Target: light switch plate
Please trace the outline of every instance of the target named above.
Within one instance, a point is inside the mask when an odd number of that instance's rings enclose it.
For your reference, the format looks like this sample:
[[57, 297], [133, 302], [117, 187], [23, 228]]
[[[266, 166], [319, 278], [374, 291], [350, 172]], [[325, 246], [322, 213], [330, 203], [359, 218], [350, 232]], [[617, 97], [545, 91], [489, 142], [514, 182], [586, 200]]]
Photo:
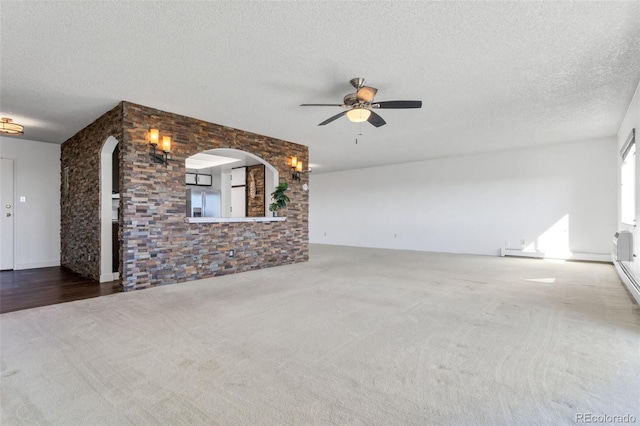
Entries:
[[26, 201], [26, 196], [20, 196], [20, 201], [21, 203], [25, 203]]

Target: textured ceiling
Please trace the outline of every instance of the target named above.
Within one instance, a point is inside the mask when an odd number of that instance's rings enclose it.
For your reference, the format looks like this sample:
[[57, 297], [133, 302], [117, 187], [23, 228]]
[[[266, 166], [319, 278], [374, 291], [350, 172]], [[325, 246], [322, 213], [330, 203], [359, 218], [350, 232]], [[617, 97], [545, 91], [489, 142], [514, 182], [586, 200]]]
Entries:
[[[26, 126], [24, 139], [61, 143], [121, 101], [125, 100], [310, 146], [313, 171], [340, 170], [515, 147], [614, 136], [640, 78], [640, 2], [242, 2], [132, 2], [1, 1], [0, 113]], [[422, 99], [423, 109], [378, 111], [388, 124], [382, 127], [351, 123], [344, 117], [322, 128], [316, 124], [342, 110], [328, 107], [298, 107], [302, 103], [339, 103], [352, 89], [348, 79], [362, 77], [379, 90], [375, 100]]]

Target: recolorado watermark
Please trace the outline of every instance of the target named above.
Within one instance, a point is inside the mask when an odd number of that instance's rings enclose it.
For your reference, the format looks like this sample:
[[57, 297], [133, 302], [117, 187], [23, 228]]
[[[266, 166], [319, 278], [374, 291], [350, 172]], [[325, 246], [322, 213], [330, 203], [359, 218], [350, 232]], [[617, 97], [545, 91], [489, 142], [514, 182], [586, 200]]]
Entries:
[[592, 423], [607, 424], [605, 423], [614, 424], [623, 424], [636, 423], [637, 420], [635, 416], [629, 414], [619, 415], [600, 414], [586, 413], [576, 413], [576, 423], [586, 423], [584, 424]]

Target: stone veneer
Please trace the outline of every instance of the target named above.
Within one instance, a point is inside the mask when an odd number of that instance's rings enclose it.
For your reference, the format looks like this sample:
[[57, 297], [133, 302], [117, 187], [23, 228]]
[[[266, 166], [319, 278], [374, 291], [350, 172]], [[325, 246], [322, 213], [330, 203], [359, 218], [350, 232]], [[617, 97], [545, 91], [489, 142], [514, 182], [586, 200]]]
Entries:
[[[265, 216], [265, 166], [261, 164], [259, 165], [249, 166], [247, 167], [246, 190], [247, 217], [261, 217]], [[255, 196], [251, 198], [251, 192], [250, 188], [252, 178], [255, 185]]]
[[[72, 258], [73, 262], [62, 263], [72, 269], [93, 278], [99, 277], [100, 228], [99, 223], [99, 174], [100, 148], [108, 136], [112, 135], [120, 141], [121, 211], [121, 275], [123, 290], [137, 289], [280, 265], [308, 260], [308, 193], [302, 190], [302, 182], [292, 182], [288, 161], [293, 155], [308, 163], [308, 147], [127, 102], [122, 103], [63, 144], [63, 171], [66, 163], [87, 169], [83, 176], [75, 179], [82, 193], [74, 193], [73, 203], [63, 199], [63, 259]], [[235, 148], [259, 156], [278, 170], [281, 182], [289, 182], [291, 203], [280, 215], [288, 218], [281, 222], [229, 223], [186, 223], [185, 161], [187, 157], [212, 148]], [[158, 128], [161, 136], [171, 136], [172, 147], [168, 166], [150, 162], [147, 137], [148, 128]], [[86, 260], [85, 253], [91, 253], [91, 261]], [[235, 257], [228, 257], [231, 249], [235, 252]], [[71, 205], [79, 211], [71, 213]]]

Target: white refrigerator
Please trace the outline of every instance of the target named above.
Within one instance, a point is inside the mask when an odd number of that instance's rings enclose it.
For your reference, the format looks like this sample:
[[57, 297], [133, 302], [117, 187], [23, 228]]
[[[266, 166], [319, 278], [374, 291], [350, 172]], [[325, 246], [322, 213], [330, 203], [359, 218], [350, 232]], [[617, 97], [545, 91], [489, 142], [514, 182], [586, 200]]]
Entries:
[[221, 197], [219, 191], [205, 190], [194, 188], [189, 188], [187, 191], [187, 215], [190, 217], [221, 217]]

